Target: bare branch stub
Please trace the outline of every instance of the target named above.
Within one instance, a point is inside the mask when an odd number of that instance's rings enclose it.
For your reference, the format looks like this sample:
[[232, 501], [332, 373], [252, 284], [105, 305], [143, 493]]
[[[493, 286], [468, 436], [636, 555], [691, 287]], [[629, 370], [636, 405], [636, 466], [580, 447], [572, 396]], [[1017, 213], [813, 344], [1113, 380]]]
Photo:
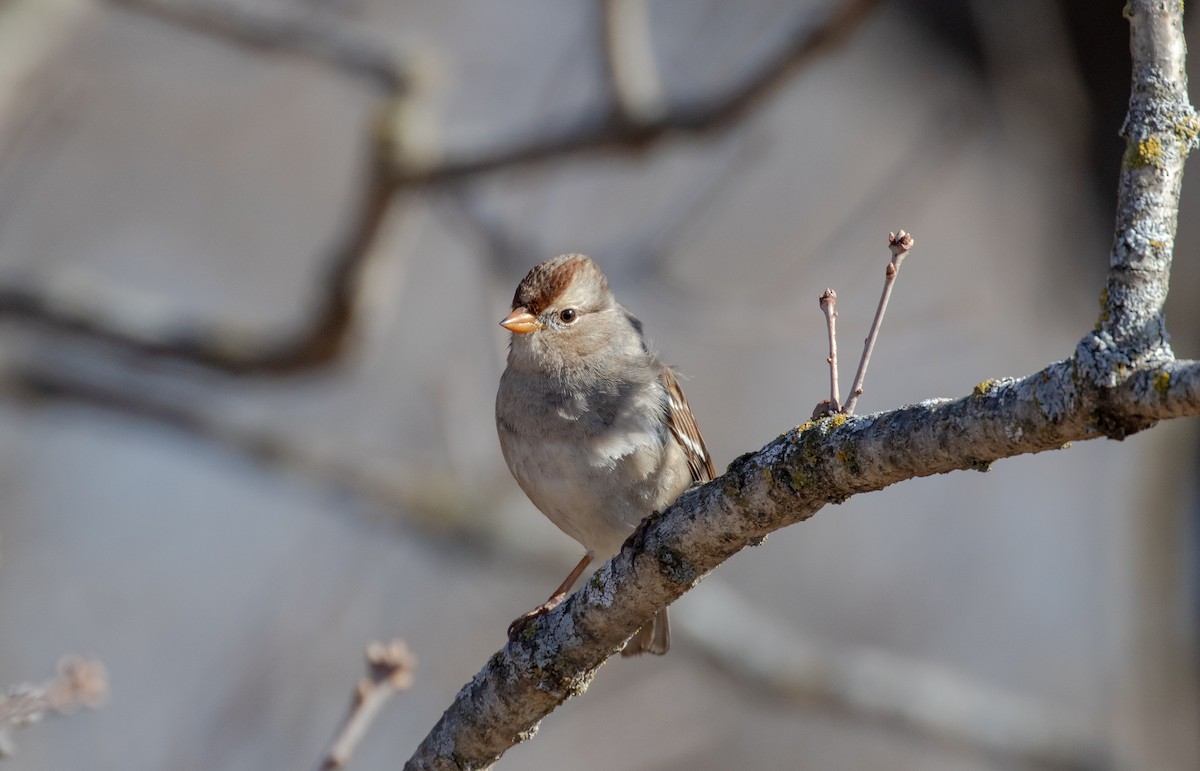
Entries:
[[[108, 698], [108, 674], [102, 662], [77, 656], [65, 656], [59, 660], [55, 677], [38, 684], [22, 684], [9, 687], [0, 692], [0, 740], [4, 740], [6, 729], [26, 727], [41, 721], [50, 714], [67, 715], [82, 707], [95, 709], [103, 705]], [[5, 741], [0, 741], [0, 758], [9, 752], [4, 748]]]
[[902, 229], [897, 232], [888, 234], [888, 244], [892, 256], [885, 270], [885, 282], [872, 324], [864, 343], [864, 348], [850, 393], [850, 397], [842, 409], [843, 414], [853, 414], [858, 398], [863, 392], [863, 386], [868, 365], [883, 319], [893, 286], [904, 258], [911, 249], [915, 242], [912, 236]]
[[367, 675], [357, 684], [350, 709], [342, 725], [318, 766], [319, 771], [329, 771], [345, 767], [383, 705], [395, 694], [411, 687], [416, 660], [402, 639], [395, 639], [388, 643], [373, 642], [368, 645], [366, 653]]
[[837, 363], [836, 322], [837, 313], [835, 309], [837, 296], [833, 289], [827, 288], [818, 300], [826, 319], [829, 345], [829, 355], [826, 359], [830, 369], [830, 400], [820, 402], [813, 411], [813, 419], [817, 419], [826, 415], [837, 413], [841, 410]]

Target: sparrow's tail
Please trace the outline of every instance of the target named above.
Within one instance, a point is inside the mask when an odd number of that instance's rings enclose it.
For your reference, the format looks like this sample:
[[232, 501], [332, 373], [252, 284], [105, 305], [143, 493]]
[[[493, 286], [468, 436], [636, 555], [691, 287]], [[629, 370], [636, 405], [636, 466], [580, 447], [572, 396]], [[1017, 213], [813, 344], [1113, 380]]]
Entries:
[[627, 657], [648, 653], [658, 655], [666, 654], [670, 646], [670, 632], [667, 614], [667, 610], [663, 609], [657, 613], [655, 617], [637, 632], [626, 644], [620, 654]]

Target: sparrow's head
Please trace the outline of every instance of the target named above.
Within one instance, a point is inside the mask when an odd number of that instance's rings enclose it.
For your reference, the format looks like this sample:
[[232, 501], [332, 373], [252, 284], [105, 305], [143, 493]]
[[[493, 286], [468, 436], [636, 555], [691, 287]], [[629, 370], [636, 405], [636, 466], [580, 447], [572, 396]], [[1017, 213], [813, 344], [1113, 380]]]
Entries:
[[621, 350], [633, 343], [641, 350], [640, 330], [636, 321], [616, 301], [602, 272], [590, 258], [581, 254], [566, 254], [545, 261], [532, 268], [518, 286], [513, 299], [511, 312], [499, 323], [512, 333], [512, 352], [530, 356], [547, 366], [572, 365], [605, 348]]

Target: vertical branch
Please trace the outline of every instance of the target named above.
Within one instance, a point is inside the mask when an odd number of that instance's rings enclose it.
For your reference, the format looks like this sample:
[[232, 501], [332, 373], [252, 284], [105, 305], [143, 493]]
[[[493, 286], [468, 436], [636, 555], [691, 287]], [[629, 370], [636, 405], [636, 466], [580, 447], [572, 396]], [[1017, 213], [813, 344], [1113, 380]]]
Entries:
[[817, 409], [824, 413], [835, 413], [841, 410], [838, 376], [836, 330], [836, 303], [837, 295], [831, 288], [827, 288], [818, 300], [826, 318], [829, 344], [829, 355], [827, 359], [830, 370], [830, 397], [828, 405], [819, 405]]
[[645, 0], [599, 0], [603, 16], [602, 31], [606, 70], [616, 103], [617, 113], [623, 121], [632, 124], [651, 123], [661, 118], [666, 113], [666, 97], [655, 59], [648, 9]]
[[1132, 81], [1128, 115], [1121, 131], [1127, 143], [1119, 178], [1116, 224], [1107, 280], [1101, 299], [1102, 312], [1096, 330], [1082, 340], [1078, 349], [1081, 371], [1100, 386], [1115, 386], [1119, 372], [1135, 362], [1114, 359], [1112, 351], [1127, 342], [1149, 359], [1171, 358], [1163, 314], [1178, 217], [1178, 206], [1184, 163], [1188, 152], [1197, 145], [1200, 123], [1188, 98], [1183, 27], [1183, 2], [1152, 0], [1131, 0], [1125, 7], [1131, 30]]

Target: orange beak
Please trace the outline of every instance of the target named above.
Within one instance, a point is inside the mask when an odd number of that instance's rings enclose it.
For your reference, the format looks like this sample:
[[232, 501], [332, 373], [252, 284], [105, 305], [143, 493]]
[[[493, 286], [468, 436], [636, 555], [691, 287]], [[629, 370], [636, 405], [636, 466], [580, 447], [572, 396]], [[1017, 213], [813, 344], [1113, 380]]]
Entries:
[[501, 326], [516, 334], [524, 334], [532, 332], [541, 328], [541, 324], [534, 315], [529, 312], [524, 306], [518, 306], [500, 322]]

